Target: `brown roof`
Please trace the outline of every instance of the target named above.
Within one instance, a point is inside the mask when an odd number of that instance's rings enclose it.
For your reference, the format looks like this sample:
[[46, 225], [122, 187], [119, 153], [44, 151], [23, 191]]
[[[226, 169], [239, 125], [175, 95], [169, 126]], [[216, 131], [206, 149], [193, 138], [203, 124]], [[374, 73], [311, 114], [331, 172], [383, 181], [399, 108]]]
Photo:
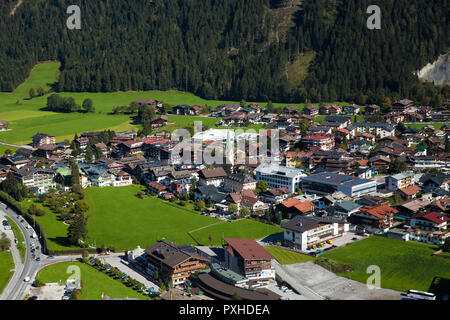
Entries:
[[296, 206], [296, 205], [301, 203], [300, 200], [296, 199], [297, 198], [293, 198], [288, 200], [287, 200], [283, 202], [282, 201], [282, 205], [286, 207], [286, 208], [290, 208], [294, 206]]
[[315, 209], [316, 207], [317, 206], [310, 201], [304, 201], [294, 206], [295, 208], [303, 213], [306, 213], [311, 211]]
[[152, 182], [148, 183], [149, 186], [150, 187], [157, 190], [161, 192], [166, 190], [168, 188], [163, 185], [157, 182]]
[[218, 168], [205, 169], [200, 171], [200, 173], [205, 179], [214, 178], [219, 178], [227, 176], [227, 174], [225, 171], [222, 167], [216, 167]]
[[378, 218], [384, 218], [384, 216], [394, 214], [399, 212], [395, 209], [387, 205], [381, 204], [383, 205], [373, 206], [366, 206], [360, 209], [361, 212], [365, 212], [370, 214]]
[[227, 238], [222, 239], [229, 244], [241, 257], [247, 260], [272, 260], [273, 256], [269, 253], [260, 245], [253, 239], [249, 239]]
[[181, 263], [182, 263], [191, 258], [199, 259], [200, 260], [205, 261], [206, 259], [195, 253], [188, 252], [184, 251], [179, 248], [174, 244], [162, 241], [159, 241], [153, 245], [145, 250], [146, 254], [160, 261], [164, 264], [172, 268], [176, 266]]

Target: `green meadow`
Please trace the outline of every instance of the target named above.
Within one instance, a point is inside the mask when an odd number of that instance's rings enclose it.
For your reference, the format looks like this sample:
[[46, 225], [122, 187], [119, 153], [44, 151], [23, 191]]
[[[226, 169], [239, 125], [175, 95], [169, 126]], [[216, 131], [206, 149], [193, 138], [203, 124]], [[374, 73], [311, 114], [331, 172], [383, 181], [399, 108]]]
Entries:
[[431, 254], [437, 250], [438, 247], [422, 243], [411, 241], [406, 242], [379, 236], [373, 236], [337, 249], [324, 254], [323, 257], [340, 262], [352, 264], [356, 269], [352, 272], [338, 275], [365, 283], [369, 276], [366, 272], [368, 267], [372, 265], [376, 265], [380, 267], [381, 273], [381, 287], [400, 291], [404, 292], [410, 289], [428, 291], [435, 277], [450, 278], [450, 260], [438, 257], [431, 256]]
[[[0, 93], [0, 120], [7, 120], [10, 124], [10, 131], [0, 133], [0, 142], [19, 144], [27, 144], [31, 142], [31, 136], [38, 132], [42, 132], [56, 136], [58, 142], [73, 138], [74, 134], [89, 131], [108, 129], [119, 131], [124, 130], [139, 130], [140, 125], [134, 125], [129, 115], [112, 115], [111, 111], [114, 106], [128, 105], [137, 99], [153, 99], [173, 105], [185, 104], [192, 105], [206, 105], [215, 107], [221, 104], [239, 104], [239, 101], [205, 100], [191, 93], [174, 90], [160, 91], [155, 90], [151, 91], [100, 93], [87, 93], [63, 92], [58, 94], [65, 97], [69, 96], [74, 98], [80, 106], [85, 98], [91, 98], [97, 113], [88, 114], [76, 113], [64, 114], [44, 111], [49, 93], [41, 97], [29, 98], [29, 91], [32, 87], [36, 90], [41, 86], [46, 90], [52, 89], [58, 81], [60, 62], [49, 61], [40, 63], [34, 67], [26, 81], [11, 93]], [[167, 130], [172, 131], [185, 126], [191, 125], [198, 120], [210, 127], [215, 127], [219, 119], [203, 117], [195, 117], [169, 116], [169, 126], [157, 130]], [[291, 104], [273, 103], [277, 109]], [[296, 104], [301, 111], [306, 104]], [[259, 129], [263, 126], [249, 126], [248, 128]], [[268, 103], [258, 103], [263, 107]]]
[[15, 267], [12, 255], [10, 251], [0, 251], [0, 294], [2, 293], [4, 289], [7, 285], [13, 274], [10, 270], [14, 269]]
[[265, 250], [269, 252], [280, 264], [289, 264], [302, 263], [315, 260], [315, 258], [307, 255], [280, 248], [268, 246], [264, 246]]
[[65, 284], [72, 273], [68, 273], [68, 271], [73, 271], [69, 267], [74, 266], [80, 268], [80, 276], [83, 283], [81, 298], [81, 300], [102, 300], [102, 295], [106, 295], [112, 298], [136, 298], [141, 300], [145, 300], [144, 295], [136, 291], [117, 280], [112, 278], [88, 265], [77, 261], [78, 262], [64, 262], [51, 265], [44, 268], [38, 273], [36, 278], [45, 283], [60, 283]]

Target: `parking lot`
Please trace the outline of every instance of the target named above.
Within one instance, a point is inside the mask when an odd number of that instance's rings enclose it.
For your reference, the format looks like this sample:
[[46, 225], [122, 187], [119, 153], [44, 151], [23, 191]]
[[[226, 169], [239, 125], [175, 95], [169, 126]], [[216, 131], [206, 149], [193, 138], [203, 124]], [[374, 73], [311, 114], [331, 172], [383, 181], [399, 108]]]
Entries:
[[308, 249], [302, 252], [309, 254], [317, 251], [318, 249], [326, 251], [327, 251], [334, 247], [332, 246], [341, 247], [354, 242], [367, 238], [363, 236], [357, 235], [353, 232], [352, 231], [348, 232], [343, 236], [332, 240], [332, 244], [329, 244], [325, 242], [323, 242], [324, 246], [322, 247], [317, 246], [317, 248], [315, 249]]
[[150, 280], [145, 276], [140, 273], [129, 266], [128, 267], [128, 262], [122, 259], [122, 257], [116, 256], [106, 256], [101, 258], [103, 260], [107, 263], [123, 272], [132, 278], [136, 279], [136, 280], [145, 285], [146, 288], [153, 287], [155, 291], [159, 291], [159, 287], [158, 284]]
[[44, 286], [38, 288], [32, 287], [30, 293], [30, 297], [36, 296], [38, 300], [61, 300], [65, 292], [65, 285], [61, 285], [56, 283], [49, 283]]

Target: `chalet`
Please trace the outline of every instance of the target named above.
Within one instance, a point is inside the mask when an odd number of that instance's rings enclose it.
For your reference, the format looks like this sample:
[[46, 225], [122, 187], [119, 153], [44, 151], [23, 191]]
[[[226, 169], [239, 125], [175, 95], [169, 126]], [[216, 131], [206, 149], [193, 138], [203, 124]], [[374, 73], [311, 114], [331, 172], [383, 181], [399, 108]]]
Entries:
[[417, 194], [422, 190], [419, 186], [415, 185], [412, 185], [407, 187], [398, 189], [399, 195], [408, 200], [416, 198]]
[[359, 211], [354, 214], [352, 218], [353, 218], [352, 223], [365, 226], [370, 230], [371, 229], [386, 231], [393, 226], [394, 215], [398, 213], [397, 210], [387, 205], [379, 205], [377, 206], [366, 206], [359, 209]]
[[355, 115], [359, 114], [361, 107], [359, 105], [353, 104], [351, 105], [345, 106], [343, 109], [343, 113], [347, 114], [348, 115]]
[[326, 105], [328, 106], [324, 106], [319, 109], [320, 114], [326, 115], [333, 114], [339, 114], [342, 112], [342, 108], [340, 106], [334, 105]]
[[226, 192], [236, 192], [244, 190], [254, 190], [256, 187], [256, 180], [249, 176], [241, 174], [232, 174], [230, 175], [225, 177], [224, 179], [224, 183], [223, 187]]
[[435, 173], [433, 174], [424, 174], [419, 180], [422, 185], [422, 188], [427, 191], [431, 191], [437, 189], [437, 188], [441, 188], [447, 191], [450, 191], [450, 175], [448, 174], [439, 173]]
[[351, 120], [349, 117], [337, 116], [326, 116], [325, 119], [326, 122], [330, 124], [335, 124], [338, 126], [335, 128], [345, 128], [351, 124]]
[[51, 169], [45, 168], [22, 168], [14, 173], [15, 176], [21, 184], [26, 186], [31, 190], [29, 191], [34, 191], [39, 194], [45, 194], [49, 189], [56, 188], [56, 183], [54, 179], [56, 175], [55, 171]]
[[365, 114], [372, 115], [378, 113], [380, 111], [380, 107], [377, 105], [369, 105], [365, 107]]
[[384, 156], [380, 155], [378, 155], [369, 159], [369, 162], [371, 166], [377, 170], [387, 169], [390, 165], [391, 161], [389, 157]]
[[282, 188], [271, 189], [266, 191], [259, 195], [259, 196], [264, 202], [269, 203], [278, 204], [282, 202], [286, 199], [287, 199], [290, 194], [290, 191], [286, 188], [282, 187]]
[[413, 107], [413, 101], [406, 99], [395, 102], [395, 103], [392, 104], [392, 111], [397, 112], [403, 112], [408, 109], [408, 108]]
[[8, 156], [0, 158], [0, 160], [1, 164], [9, 166], [13, 166], [19, 169], [27, 165], [31, 161], [28, 157], [20, 154], [16, 154], [12, 156]]
[[241, 190], [243, 191], [230, 193], [226, 198], [228, 204], [236, 204], [239, 209], [245, 207], [252, 212], [261, 212], [265, 211], [268, 207], [267, 205], [258, 199], [252, 190]]
[[56, 145], [57, 144], [42, 144], [33, 152], [33, 156], [38, 157], [46, 158], [47, 159], [58, 149]]
[[197, 111], [190, 106], [188, 105], [177, 105], [179, 106], [174, 106], [172, 109], [172, 113], [178, 115], [189, 115], [194, 116], [192, 115], [197, 115]]
[[425, 198], [418, 198], [420, 199], [415, 199], [406, 201], [396, 205], [396, 209], [398, 210], [400, 215], [407, 217], [409, 217], [413, 215], [418, 213], [425, 208], [431, 204], [431, 201]]
[[298, 107], [296, 106], [288, 106], [284, 108], [284, 113], [289, 114], [287, 115], [292, 115], [300, 113], [299, 112]]
[[144, 141], [140, 140], [131, 140], [126, 142], [122, 142], [117, 145], [118, 151], [118, 155], [121, 157], [134, 155], [143, 152]]
[[162, 115], [155, 118], [150, 122], [152, 129], [158, 128], [161, 127], [167, 126], [168, 122], [168, 117], [164, 115]]
[[338, 215], [344, 218], [347, 218], [358, 212], [359, 210], [362, 206], [351, 200], [346, 200], [348, 201], [339, 202], [335, 203], [332, 209], [330, 210], [336, 215]]
[[222, 167], [216, 167], [218, 168], [207, 169], [201, 170], [199, 173], [199, 183], [202, 185], [213, 185], [217, 187], [221, 187], [223, 185], [225, 177], [228, 175]]
[[55, 137], [47, 134], [42, 133], [38, 133], [32, 137], [32, 143], [33, 147], [37, 148], [42, 145], [46, 145], [55, 144]]
[[303, 113], [306, 115], [311, 116], [315, 116], [319, 114], [319, 107], [312, 105], [314, 106], [307, 106], [303, 109]]
[[86, 175], [90, 182], [90, 185], [94, 187], [104, 187], [113, 186], [113, 180], [115, 179], [114, 175], [110, 172], [106, 166], [102, 164], [80, 163], [78, 165], [80, 170]]
[[75, 147], [76, 146], [80, 149], [86, 149], [87, 146], [89, 142], [89, 139], [86, 137], [80, 137], [74, 140]]
[[329, 150], [333, 149], [334, 145], [334, 138], [333, 136], [321, 135], [307, 135], [301, 139], [302, 143], [306, 148], [318, 147], [322, 150]]
[[154, 181], [147, 183], [147, 186], [150, 192], [155, 194], [158, 196], [159, 196], [163, 193], [167, 191], [168, 189], [167, 187], [155, 181]]
[[147, 262], [147, 272], [151, 277], [157, 271], [159, 276], [166, 281], [171, 282], [175, 285], [179, 285], [185, 283], [186, 279], [190, 277], [194, 273], [202, 269], [206, 268], [210, 261], [199, 253], [195, 249], [191, 250], [185, 246], [180, 246], [173, 243], [163, 241], [159, 241], [145, 250], [145, 258]]
[[112, 181], [112, 186], [116, 187], [127, 186], [134, 184], [132, 178], [130, 174], [124, 171], [121, 171], [116, 174], [115, 175]]

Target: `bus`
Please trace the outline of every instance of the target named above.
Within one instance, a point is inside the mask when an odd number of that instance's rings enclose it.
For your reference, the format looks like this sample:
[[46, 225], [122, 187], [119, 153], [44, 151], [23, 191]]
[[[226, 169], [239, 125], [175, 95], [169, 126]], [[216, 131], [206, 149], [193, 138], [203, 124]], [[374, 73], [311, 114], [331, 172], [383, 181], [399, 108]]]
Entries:
[[410, 297], [415, 298], [423, 300], [436, 300], [436, 298], [435, 294], [427, 292], [410, 289], [409, 291], [408, 289], [407, 296]]

